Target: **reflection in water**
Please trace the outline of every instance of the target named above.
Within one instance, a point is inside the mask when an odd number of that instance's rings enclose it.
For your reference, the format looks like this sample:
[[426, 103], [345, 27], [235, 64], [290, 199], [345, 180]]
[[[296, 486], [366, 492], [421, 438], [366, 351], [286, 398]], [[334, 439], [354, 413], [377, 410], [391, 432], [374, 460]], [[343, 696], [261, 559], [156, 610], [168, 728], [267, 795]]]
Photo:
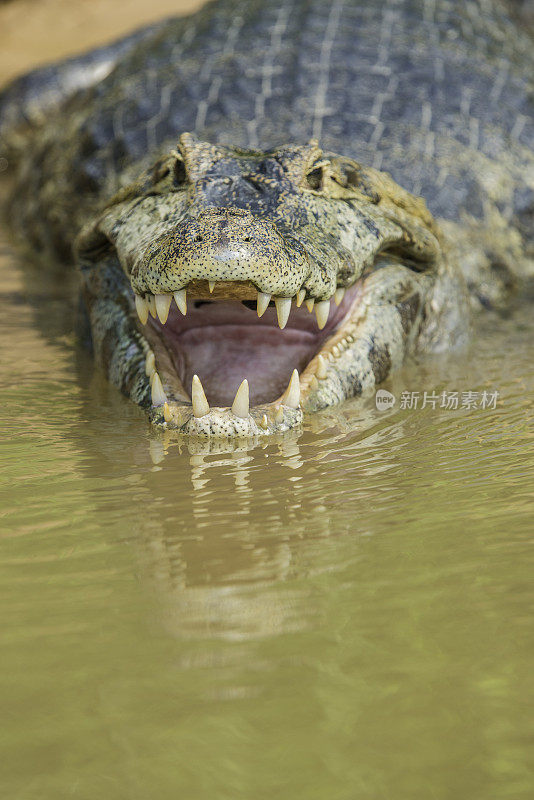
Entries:
[[1, 783], [8, 798], [172, 798], [348, 798], [528, 798], [534, 786], [528, 753], [533, 724], [523, 702], [532, 688], [531, 566], [529, 559], [533, 511], [533, 321], [525, 310], [511, 320], [488, 319], [488, 329], [470, 353], [405, 367], [387, 386], [399, 398], [402, 390], [500, 390], [501, 401], [496, 410], [375, 410], [373, 396], [308, 419], [302, 430], [273, 441], [204, 444], [149, 429], [142, 412], [109, 387], [73, 339], [73, 288], [3, 256], [0, 334], [7, 346], [0, 376], [5, 491], [2, 500], [2, 652], [6, 683], [0, 694], [4, 718], [11, 721]]

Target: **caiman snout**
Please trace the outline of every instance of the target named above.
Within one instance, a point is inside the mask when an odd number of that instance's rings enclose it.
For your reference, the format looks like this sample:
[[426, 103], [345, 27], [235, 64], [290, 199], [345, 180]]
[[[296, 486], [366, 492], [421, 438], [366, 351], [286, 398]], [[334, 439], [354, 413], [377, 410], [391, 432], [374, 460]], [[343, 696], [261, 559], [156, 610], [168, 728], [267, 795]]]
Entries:
[[254, 219], [253, 215], [244, 211], [236, 210], [221, 211], [220, 209], [210, 209], [185, 226], [185, 237], [194, 245], [204, 246], [210, 250], [212, 257], [224, 261], [239, 257], [250, 258], [263, 247], [271, 247], [284, 244], [276, 228], [271, 222]]
[[155, 294], [181, 289], [193, 281], [204, 280], [214, 282], [252, 282], [259, 290], [272, 294], [291, 297], [300, 289], [309, 271], [309, 264], [305, 252], [296, 242], [286, 241], [273, 222], [255, 217], [246, 211], [216, 208], [204, 211], [197, 216], [182, 221], [170, 232], [150, 244], [142, 258], [132, 271], [131, 280], [135, 292], [141, 294], [147, 292]]

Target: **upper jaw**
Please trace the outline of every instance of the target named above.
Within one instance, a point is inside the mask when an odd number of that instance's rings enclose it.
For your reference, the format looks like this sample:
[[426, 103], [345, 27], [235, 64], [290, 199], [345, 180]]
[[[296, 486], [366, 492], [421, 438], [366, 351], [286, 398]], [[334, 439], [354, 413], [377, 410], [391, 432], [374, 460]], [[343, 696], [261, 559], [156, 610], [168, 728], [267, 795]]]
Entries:
[[161, 221], [155, 199], [149, 196], [137, 205], [132, 201], [105, 213], [96, 226], [115, 249], [136, 295], [163, 294], [182, 289], [192, 283], [202, 281], [250, 283], [261, 292], [280, 297], [292, 297], [305, 290], [306, 296], [321, 300], [332, 297], [339, 284], [347, 286], [355, 282], [364, 271], [372, 265], [378, 253], [392, 243], [403, 243], [406, 238], [404, 228], [378, 209], [353, 202], [340, 209], [322, 209], [321, 225], [312, 217], [292, 223], [290, 213], [287, 221], [258, 217], [233, 207], [208, 209], [200, 212], [182, 205], [171, 206]]
[[[282, 237], [274, 224], [270, 221], [238, 216], [234, 210], [217, 215], [204, 213], [197, 218], [187, 218], [153, 240], [145, 250], [141, 248], [131, 271], [130, 278], [134, 292], [139, 295], [168, 293], [188, 287], [201, 291], [205, 282], [220, 283], [227, 287], [226, 296], [231, 297], [239, 283], [272, 295], [288, 297], [295, 296], [309, 277], [313, 267], [307, 251], [297, 239]], [[331, 272], [324, 290], [327, 295], [332, 294], [336, 287], [331, 285], [335, 278], [335, 271]], [[117, 241], [119, 253], [121, 243]]]

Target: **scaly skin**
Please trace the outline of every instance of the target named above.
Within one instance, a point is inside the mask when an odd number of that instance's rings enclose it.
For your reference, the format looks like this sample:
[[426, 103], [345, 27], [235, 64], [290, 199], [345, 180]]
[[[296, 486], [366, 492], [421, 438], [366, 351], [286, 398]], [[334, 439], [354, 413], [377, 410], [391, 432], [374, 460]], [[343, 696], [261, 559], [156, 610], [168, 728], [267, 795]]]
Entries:
[[[34, 247], [69, 258], [73, 247], [80, 267], [96, 357], [115, 386], [149, 410], [153, 422], [198, 436], [266, 435], [299, 425], [303, 411], [312, 411], [361, 393], [385, 378], [410, 353], [454, 347], [467, 339], [470, 305], [505, 305], [510, 289], [531, 275], [534, 181], [532, 86], [534, 63], [532, 40], [516, 28], [500, 3], [492, 0], [464, 5], [445, 0], [362, 3], [358, 0], [324, 2], [222, 0], [190, 18], [171, 21], [118, 43], [113, 70], [113, 47], [105, 49], [105, 60], [90, 55], [43, 72], [42, 109], [38, 101], [39, 72], [8, 89], [0, 100], [0, 135], [11, 160], [19, 163], [11, 217]], [[188, 371], [168, 341], [177, 317], [164, 327], [136, 319], [134, 294], [143, 314], [143, 300], [186, 289], [188, 299], [252, 300], [261, 295], [326, 303], [338, 289], [349, 289], [336, 324], [329, 323], [313, 357], [300, 365], [300, 406], [274, 375], [273, 391], [241, 417], [224, 404], [195, 415], [183, 377]], [[74, 74], [80, 86], [94, 85], [63, 101]], [[416, 195], [423, 194], [433, 215]]]

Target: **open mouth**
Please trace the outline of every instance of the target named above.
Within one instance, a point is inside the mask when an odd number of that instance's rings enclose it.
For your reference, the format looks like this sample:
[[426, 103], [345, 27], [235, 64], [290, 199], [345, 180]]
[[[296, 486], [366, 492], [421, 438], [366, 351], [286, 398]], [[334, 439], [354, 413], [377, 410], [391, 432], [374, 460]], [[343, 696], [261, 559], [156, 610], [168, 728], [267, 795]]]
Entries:
[[199, 419], [214, 407], [241, 418], [248, 417], [252, 405], [257, 412], [260, 427], [270, 427], [269, 417], [283, 417], [283, 408], [299, 409], [306, 392], [326, 376], [328, 362], [334, 347], [340, 349], [343, 327], [358, 296], [359, 282], [347, 290], [340, 288], [330, 300], [316, 302], [300, 293], [294, 298], [274, 297], [257, 291], [252, 284], [227, 281], [214, 283], [199, 280], [193, 282], [185, 289], [169, 294], [136, 296], [136, 307], [143, 333], [151, 348], [147, 356], [147, 370], [151, 383], [153, 407], [162, 407], [166, 422], [175, 421], [177, 408], [186, 404]]

